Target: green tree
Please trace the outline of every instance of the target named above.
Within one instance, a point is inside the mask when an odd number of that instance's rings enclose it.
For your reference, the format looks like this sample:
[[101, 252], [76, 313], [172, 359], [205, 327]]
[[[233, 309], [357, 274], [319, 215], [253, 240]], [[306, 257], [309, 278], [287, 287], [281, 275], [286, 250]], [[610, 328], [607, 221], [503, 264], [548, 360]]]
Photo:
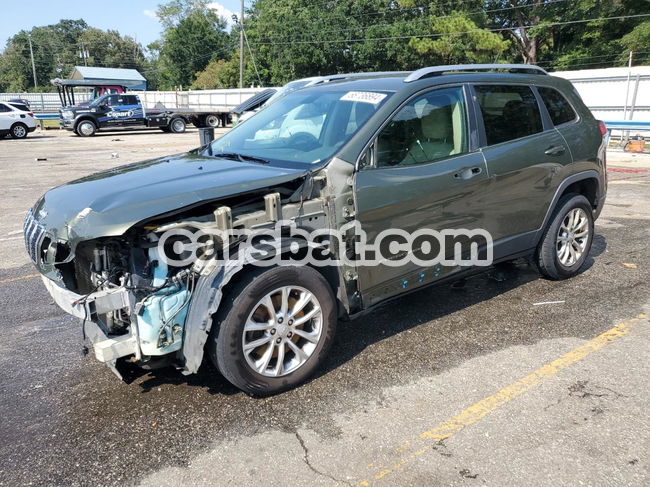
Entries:
[[161, 87], [169, 89], [182, 86], [189, 87], [195, 79], [196, 73], [203, 71], [212, 60], [228, 58], [232, 49], [230, 37], [226, 30], [226, 22], [215, 13], [206, 0], [173, 0], [159, 6], [157, 14], [165, 29], [159, 48], [157, 63], [157, 78]]
[[238, 52], [231, 59], [227, 61], [223, 59], [214, 60], [209, 63], [204, 70], [196, 73], [196, 78], [191, 87], [193, 89], [213, 89], [236, 88], [239, 82], [239, 61]]
[[448, 18], [433, 18], [432, 27], [433, 37], [419, 38], [410, 39], [410, 45], [420, 54], [432, 53], [440, 57], [442, 64], [481, 63], [496, 62], [508, 49], [511, 44], [500, 35], [481, 28], [465, 14], [455, 14]]
[[144, 50], [133, 38], [121, 36], [117, 31], [104, 31], [90, 27], [82, 20], [62, 20], [56, 24], [33, 28], [29, 31], [21, 31], [10, 38], [4, 51], [0, 56], [0, 91], [18, 91], [33, 90], [34, 86], [29, 47], [29, 37], [32, 42], [37, 81], [39, 90], [53, 90], [50, 80], [56, 77], [67, 77], [75, 65], [84, 65], [83, 53], [87, 53], [86, 64], [103, 67], [126, 67], [142, 70], [147, 68], [149, 63], [145, 58]]

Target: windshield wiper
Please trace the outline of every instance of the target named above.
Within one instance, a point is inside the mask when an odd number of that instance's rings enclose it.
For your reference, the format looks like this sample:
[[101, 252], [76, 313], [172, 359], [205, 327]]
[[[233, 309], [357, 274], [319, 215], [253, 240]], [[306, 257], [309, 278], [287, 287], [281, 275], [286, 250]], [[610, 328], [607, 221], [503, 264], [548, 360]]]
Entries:
[[232, 152], [224, 152], [220, 153], [212, 154], [214, 158], [215, 157], [219, 157], [227, 159], [239, 160], [241, 162], [254, 162], [262, 164], [268, 164], [270, 161], [266, 159], [249, 155]]

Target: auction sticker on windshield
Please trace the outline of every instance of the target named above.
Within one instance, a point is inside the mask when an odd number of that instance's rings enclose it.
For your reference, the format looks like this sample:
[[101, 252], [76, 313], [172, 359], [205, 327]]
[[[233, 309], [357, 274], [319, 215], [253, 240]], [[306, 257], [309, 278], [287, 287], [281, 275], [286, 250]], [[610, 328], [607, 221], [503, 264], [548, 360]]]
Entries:
[[351, 91], [341, 97], [340, 100], [345, 101], [364, 102], [366, 103], [377, 104], [384, 100], [387, 95], [385, 94], [373, 92]]

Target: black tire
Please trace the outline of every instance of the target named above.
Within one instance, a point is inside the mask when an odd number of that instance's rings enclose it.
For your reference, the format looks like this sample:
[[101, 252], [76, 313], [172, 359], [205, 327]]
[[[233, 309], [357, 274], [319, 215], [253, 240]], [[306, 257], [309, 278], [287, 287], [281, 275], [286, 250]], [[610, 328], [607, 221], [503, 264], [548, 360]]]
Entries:
[[15, 124], [11, 126], [10, 132], [10, 136], [14, 139], [22, 139], [26, 138], [28, 133], [28, 129], [26, 125], [22, 123], [15, 123]]
[[170, 120], [169, 124], [169, 128], [172, 133], [184, 133], [186, 130], [186, 124], [185, 120], [181, 117], [175, 117]]
[[[276, 394], [295, 387], [307, 380], [315, 371], [327, 353], [333, 341], [337, 322], [337, 308], [334, 295], [329, 285], [322, 275], [312, 268], [305, 267], [279, 266], [270, 268], [257, 268], [247, 273], [225, 293], [219, 311], [215, 316], [207, 348], [212, 361], [226, 379], [238, 388], [251, 395], [264, 396]], [[283, 286], [298, 286], [307, 290], [314, 295], [320, 305], [322, 316], [320, 337], [314, 349], [304, 363], [291, 372], [279, 377], [269, 377], [260, 373], [247, 363], [243, 347], [244, 325], [262, 298]]]
[[[567, 279], [576, 275], [584, 263], [589, 253], [593, 241], [594, 229], [593, 207], [585, 196], [576, 194], [569, 194], [562, 197], [558, 203], [551, 219], [535, 252], [535, 262], [541, 274], [548, 279], [557, 280]], [[571, 265], [563, 264], [558, 254], [558, 245], [562, 245], [558, 241], [560, 228], [567, 217], [575, 209], [582, 209], [587, 219], [588, 234], [586, 238], [586, 245], [580, 257]]]
[[203, 126], [206, 127], [216, 128], [219, 127], [220, 121], [219, 116], [216, 114], [206, 114], [203, 120]]
[[87, 137], [94, 136], [97, 130], [97, 126], [93, 121], [89, 120], [82, 120], [78, 122], [75, 128], [75, 133], [82, 137]]

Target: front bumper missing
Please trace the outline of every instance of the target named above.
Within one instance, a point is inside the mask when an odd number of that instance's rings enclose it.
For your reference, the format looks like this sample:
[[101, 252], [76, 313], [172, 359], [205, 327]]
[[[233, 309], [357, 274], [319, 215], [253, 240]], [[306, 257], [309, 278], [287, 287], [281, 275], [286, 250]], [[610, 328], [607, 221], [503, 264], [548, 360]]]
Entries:
[[70, 314], [83, 320], [85, 333], [92, 343], [96, 359], [101, 362], [106, 364], [118, 377], [122, 378], [115, 368], [115, 363], [118, 358], [134, 355], [137, 359], [141, 359], [141, 354], [138, 337], [133, 332], [134, 325], [129, 327], [129, 333], [117, 336], [108, 336], [104, 331], [101, 326], [91, 319], [95, 315], [126, 308], [130, 309], [129, 292], [123, 288], [99, 291], [91, 294], [86, 297], [60, 287], [48, 278], [41, 276], [45, 286], [57, 305]]

